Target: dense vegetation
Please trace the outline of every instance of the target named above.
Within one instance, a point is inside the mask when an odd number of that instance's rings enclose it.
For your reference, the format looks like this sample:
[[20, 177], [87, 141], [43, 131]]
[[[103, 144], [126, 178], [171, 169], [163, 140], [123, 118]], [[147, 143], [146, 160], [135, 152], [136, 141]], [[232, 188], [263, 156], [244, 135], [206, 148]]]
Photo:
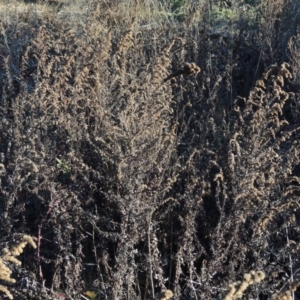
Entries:
[[[298, 0], [210, 0], [168, 1], [72, 0], [61, 3], [41, 1], [32, 4], [21, 1], [0, 1], [0, 224], [2, 256], [0, 260], [0, 298], [11, 297], [15, 299], [169, 299], [173, 293], [173, 299], [297, 299], [300, 245], [300, 209], [299, 205], [300, 183], [300, 9]], [[28, 243], [37, 248], [24, 247]]]

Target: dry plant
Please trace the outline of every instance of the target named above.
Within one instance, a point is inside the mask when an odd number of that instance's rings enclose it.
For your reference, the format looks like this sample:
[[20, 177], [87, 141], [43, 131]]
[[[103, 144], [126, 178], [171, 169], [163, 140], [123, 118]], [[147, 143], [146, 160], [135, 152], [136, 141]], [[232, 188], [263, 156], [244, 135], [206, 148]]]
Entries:
[[172, 291], [168, 290], [165, 291], [160, 293], [156, 298], [156, 300], [167, 300], [172, 298], [173, 296], [173, 295]]
[[[158, 1], [91, 1], [86, 5], [78, 0], [69, 11], [67, 5], [47, 16], [34, 17], [31, 13], [27, 19], [12, 17], [0, 21], [0, 120], [0, 205], [3, 216], [0, 220], [1, 235], [7, 239], [15, 232], [25, 232], [38, 237], [36, 260], [24, 259], [24, 268], [36, 275], [38, 284], [34, 287], [24, 279], [34, 277], [19, 273], [20, 280], [13, 287], [20, 299], [32, 298], [30, 289], [45, 299], [55, 298], [55, 291], [62, 291], [68, 299], [81, 299], [85, 291], [93, 289], [99, 299], [154, 299], [158, 291], [166, 291], [157, 299], [205, 299], [222, 298], [233, 299], [241, 297], [262, 298], [283, 286], [289, 277], [292, 293], [297, 294], [295, 275], [298, 269], [299, 243], [299, 207], [298, 202], [300, 181], [299, 136], [299, 75], [298, 37], [286, 27], [286, 19], [298, 20], [295, 1], [286, 1], [290, 10], [283, 9], [284, 1], [268, 1], [256, 8], [258, 19], [248, 23], [236, 15], [228, 24], [228, 31], [217, 31], [210, 20], [212, 3], [218, 5], [218, 1], [193, 2], [186, 9], [193, 21], [186, 16], [180, 21], [160, 13], [164, 6]], [[226, 295], [227, 286], [243, 276], [245, 281], [237, 285]], [[262, 272], [251, 273], [254, 267], [266, 273], [266, 278], [257, 285], [251, 284], [263, 278]], [[268, 28], [267, 38], [263, 40], [261, 33]], [[284, 39], [279, 40], [278, 29]]]
[[[18, 256], [23, 253], [23, 250], [27, 244], [30, 244], [33, 248], [37, 248], [35, 240], [37, 240], [36, 239], [28, 235], [23, 235], [21, 239], [12, 246], [9, 248], [4, 248], [2, 251], [2, 255], [0, 258], [0, 279], [5, 282], [8, 283], [15, 283], [16, 281], [15, 279], [11, 278], [12, 272], [9, 263], [11, 263], [15, 264], [19, 266], [21, 265], [21, 261], [16, 258]], [[2, 291], [9, 299], [13, 299], [13, 296], [9, 290], [9, 288], [5, 286], [1, 285], [0, 286], [0, 291]]]
[[265, 278], [265, 274], [261, 271], [252, 271], [249, 273], [245, 274], [242, 282], [237, 282], [233, 284], [230, 285], [230, 290], [228, 294], [226, 295], [225, 300], [231, 300], [238, 299], [242, 298], [242, 297], [246, 290], [249, 286], [255, 283], [258, 283]]
[[292, 300], [293, 298], [293, 292], [295, 292], [300, 284], [299, 279], [298, 279], [293, 282], [286, 288], [282, 291], [279, 292], [272, 295], [272, 299], [277, 300]]

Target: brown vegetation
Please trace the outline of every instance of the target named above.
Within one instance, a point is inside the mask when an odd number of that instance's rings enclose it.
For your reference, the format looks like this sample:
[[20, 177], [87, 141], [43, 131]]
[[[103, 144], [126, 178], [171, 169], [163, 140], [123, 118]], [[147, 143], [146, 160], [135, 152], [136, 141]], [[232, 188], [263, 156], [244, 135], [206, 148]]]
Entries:
[[245, 6], [229, 0], [232, 15], [223, 19], [214, 18], [213, 10], [223, 7], [219, 1], [189, 1], [180, 17], [161, 12], [163, 5], [155, 1], [91, 1], [87, 4], [78, 1], [65, 4], [58, 12], [45, 6], [51, 13], [34, 10], [14, 15], [12, 8], [7, 9], [0, 21], [0, 225], [2, 249], [14, 249], [4, 244], [19, 245], [21, 237], [35, 237], [31, 244], [37, 246], [36, 250], [28, 249], [22, 256], [22, 269], [13, 259], [23, 251], [5, 252], [0, 260], [1, 280], [0, 292], [13, 299], [85, 299], [85, 291], [94, 290], [95, 299], [241, 299], [289, 299], [297, 297], [300, 246], [299, 231], [300, 154], [299, 150], [300, 110], [300, 56], [299, 15], [298, 0], [242, 1]]

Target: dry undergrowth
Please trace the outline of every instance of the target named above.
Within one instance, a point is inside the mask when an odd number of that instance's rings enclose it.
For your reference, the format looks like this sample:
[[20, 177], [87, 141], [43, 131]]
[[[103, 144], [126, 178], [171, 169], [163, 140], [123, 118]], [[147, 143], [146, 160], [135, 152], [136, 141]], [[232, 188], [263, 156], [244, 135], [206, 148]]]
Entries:
[[[292, 0], [283, 11], [280, 0], [274, 8], [269, 0], [257, 9], [259, 23], [249, 26], [240, 15], [227, 31], [216, 33], [209, 22], [210, 10], [209, 1], [201, 3], [201, 12], [192, 3], [185, 10], [200, 19], [192, 22], [185, 15], [180, 22], [160, 15], [161, 4], [154, 2], [91, 1], [78, 16], [64, 9], [44, 17], [14, 18], [8, 13], [6, 20], [1, 19], [0, 52], [0, 176], [1, 234], [7, 242], [15, 232], [26, 232], [37, 237], [37, 254], [32, 260], [24, 258], [22, 270], [16, 270], [17, 282], [10, 286], [3, 285], [3, 292], [23, 300], [41, 294], [44, 300], [58, 297], [58, 291], [71, 299], [81, 299], [86, 291], [93, 290], [99, 299], [149, 299], [163, 291], [156, 299], [169, 299], [258, 298], [265, 300], [267, 295], [283, 299], [297, 293], [297, 277], [299, 249], [299, 208], [298, 201], [300, 186], [299, 129], [299, 45], [295, 30], [287, 29], [286, 20], [299, 20]], [[261, 31], [269, 29], [266, 41], [261, 38]], [[283, 40], [276, 38], [277, 32], [281, 32]], [[245, 281], [233, 285], [239, 278]], [[282, 290], [287, 280], [291, 284]]]

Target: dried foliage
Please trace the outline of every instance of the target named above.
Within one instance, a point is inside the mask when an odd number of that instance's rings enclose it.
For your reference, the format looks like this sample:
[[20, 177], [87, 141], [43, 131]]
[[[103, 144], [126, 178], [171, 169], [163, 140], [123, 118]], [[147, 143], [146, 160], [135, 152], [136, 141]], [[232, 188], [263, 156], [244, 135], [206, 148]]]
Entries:
[[299, 261], [299, 214], [300, 168], [299, 143], [300, 72], [299, 9], [296, 0], [264, 1], [226, 1], [232, 15], [229, 19], [213, 19], [213, 12], [221, 1], [192, 1], [182, 9], [179, 17], [174, 13], [162, 13], [164, 6], [160, 1], [91, 1], [87, 4], [77, 0], [76, 4], [66, 3], [47, 14], [31, 11], [17, 18], [10, 8], [0, 22], [0, 203], [1, 211], [0, 228], [2, 241], [20, 245], [13, 238], [17, 232], [36, 237], [36, 251], [25, 252], [21, 268], [11, 269], [6, 263], [20, 264], [15, 257], [20, 254], [19, 248], [3, 247], [9, 249], [0, 266], [3, 271], [1, 291], [8, 297], [18, 299], [83, 299], [90, 294], [96, 299], [255, 299], [290, 299], [297, 296]]
[[255, 283], [258, 283], [265, 278], [265, 274], [261, 271], [252, 271], [249, 273], [244, 275], [244, 278], [242, 282], [237, 282], [231, 285], [230, 286], [230, 290], [228, 294], [226, 295], [225, 300], [229, 300], [238, 299], [242, 298], [243, 294], [244, 294], [246, 289], [251, 285]]
[[[14, 244], [11, 248], [4, 248], [2, 251], [2, 255], [0, 258], [0, 279], [5, 282], [8, 283], [15, 283], [16, 281], [15, 279], [11, 278], [12, 272], [8, 264], [11, 263], [21, 266], [21, 261], [19, 261], [16, 257], [23, 253], [23, 250], [26, 245], [29, 244], [34, 248], [36, 248], [36, 246], [35, 239], [32, 237], [27, 235], [23, 235], [19, 241]], [[2, 291], [8, 298], [13, 299], [13, 296], [10, 292], [8, 288], [2, 285], [0, 285], [0, 291]]]

